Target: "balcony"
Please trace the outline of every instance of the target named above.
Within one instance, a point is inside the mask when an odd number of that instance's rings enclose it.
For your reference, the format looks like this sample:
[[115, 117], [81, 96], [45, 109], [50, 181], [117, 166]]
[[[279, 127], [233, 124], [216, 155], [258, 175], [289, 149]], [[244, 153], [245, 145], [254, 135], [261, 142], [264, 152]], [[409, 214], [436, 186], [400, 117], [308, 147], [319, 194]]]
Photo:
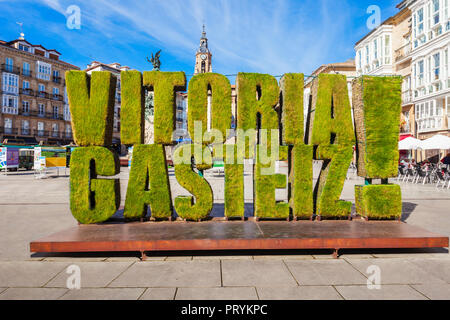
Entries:
[[400, 133], [402, 134], [411, 133], [410, 127], [408, 123], [403, 125], [400, 128]]
[[407, 90], [402, 92], [402, 105], [404, 105], [412, 103], [413, 95], [413, 94], [411, 90]]
[[57, 131], [51, 131], [50, 133], [50, 137], [55, 138], [60, 138], [61, 136], [61, 132]]
[[72, 139], [72, 132], [64, 132], [63, 135], [65, 139]]
[[61, 77], [57, 76], [53, 76], [52, 79], [52, 80], [54, 83], [61, 84], [62, 80], [61, 82]]
[[29, 96], [34, 96], [34, 91], [32, 89], [28, 88], [20, 88], [19, 90], [20, 94], [26, 95]]
[[397, 62], [404, 59], [404, 58], [408, 57], [408, 56], [411, 51], [411, 44], [412, 43], [408, 42], [401, 47], [396, 50], [395, 51], [394, 57], [394, 61]]
[[36, 92], [36, 97], [45, 99], [49, 99], [49, 94], [47, 92], [43, 91], [40, 91]]
[[26, 69], [22, 69], [22, 76], [27, 77], [32, 77], [32, 71]]
[[0, 133], [5, 134], [10, 134], [15, 135], [13, 134], [18, 134], [18, 128], [12, 128], [0, 126]]
[[40, 137], [47, 137], [49, 136], [49, 132], [45, 130], [34, 129], [33, 131], [35, 136]]
[[28, 128], [21, 128], [21, 135], [31, 135], [31, 130]]
[[59, 101], [63, 101], [63, 96], [59, 94], [52, 94], [51, 97], [52, 100]]
[[17, 115], [18, 113], [18, 108], [13, 107], [9, 106], [3, 106], [2, 109], [2, 113], [6, 114], [10, 114]]
[[20, 75], [20, 68], [12, 65], [2, 64], [1, 66], [1, 70], [4, 72], [12, 73], [15, 74]]

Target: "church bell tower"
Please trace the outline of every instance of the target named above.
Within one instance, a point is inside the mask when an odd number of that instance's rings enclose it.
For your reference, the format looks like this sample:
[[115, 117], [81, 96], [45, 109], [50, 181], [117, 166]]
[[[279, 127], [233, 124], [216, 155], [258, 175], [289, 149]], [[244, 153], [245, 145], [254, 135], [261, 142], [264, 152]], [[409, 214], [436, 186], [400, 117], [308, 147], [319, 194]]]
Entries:
[[200, 38], [200, 43], [199, 48], [196, 53], [196, 58], [194, 74], [204, 73], [208, 72], [212, 72], [212, 65], [211, 61], [212, 55], [208, 48], [208, 40], [206, 36], [205, 27], [205, 25], [203, 25], [203, 30], [201, 40]]

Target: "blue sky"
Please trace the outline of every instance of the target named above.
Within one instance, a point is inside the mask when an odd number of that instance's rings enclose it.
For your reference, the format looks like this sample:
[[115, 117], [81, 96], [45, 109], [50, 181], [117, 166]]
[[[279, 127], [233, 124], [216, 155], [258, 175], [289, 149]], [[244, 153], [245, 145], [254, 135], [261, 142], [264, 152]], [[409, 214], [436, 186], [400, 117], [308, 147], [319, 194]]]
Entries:
[[[55, 49], [62, 53], [61, 59], [83, 68], [93, 60], [109, 63], [117, 62], [142, 71], [152, 68], [145, 58], [162, 48], [162, 71], [183, 71], [187, 74], [193, 74], [195, 52], [198, 46], [203, 22], [205, 23], [210, 49], [213, 55], [213, 71], [224, 74], [234, 74], [238, 72], [258, 72], [278, 75], [288, 72], [302, 72], [309, 74], [322, 64], [343, 61], [354, 57], [354, 43], [370, 31], [365, 25], [369, 15], [366, 11], [370, 5], [378, 5], [381, 10], [381, 21], [396, 13], [396, 6], [401, 0], [334, 0], [140, 0], [136, 1], [98, 0], [81, 1], [73, 0], [0, 0], [0, 39], [9, 41], [18, 38], [20, 28], [15, 22], [22, 21], [26, 40], [34, 44], [41, 44], [48, 49]], [[77, 5], [81, 10], [81, 30], [66, 27], [66, 10], [71, 5]]]

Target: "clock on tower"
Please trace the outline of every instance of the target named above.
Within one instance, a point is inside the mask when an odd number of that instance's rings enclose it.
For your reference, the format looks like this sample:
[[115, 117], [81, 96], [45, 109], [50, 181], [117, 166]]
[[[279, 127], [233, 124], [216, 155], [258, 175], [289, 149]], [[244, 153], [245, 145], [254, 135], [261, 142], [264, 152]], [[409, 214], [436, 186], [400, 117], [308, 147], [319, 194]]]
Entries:
[[200, 39], [200, 43], [199, 48], [196, 53], [196, 58], [194, 74], [204, 73], [208, 72], [212, 72], [212, 68], [211, 59], [212, 55], [208, 48], [208, 40], [206, 36], [205, 27], [203, 24], [203, 29], [202, 36]]

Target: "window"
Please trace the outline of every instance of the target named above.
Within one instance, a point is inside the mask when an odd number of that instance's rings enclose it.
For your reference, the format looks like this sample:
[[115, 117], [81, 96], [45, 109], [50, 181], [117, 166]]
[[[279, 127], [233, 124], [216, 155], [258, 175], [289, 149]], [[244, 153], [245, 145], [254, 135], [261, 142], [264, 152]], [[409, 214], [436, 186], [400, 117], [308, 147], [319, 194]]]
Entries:
[[419, 87], [420, 86], [423, 84], [424, 74], [424, 62], [423, 60], [418, 62], [418, 77], [417, 81]]
[[53, 106], [53, 117], [54, 119], [58, 119], [59, 107], [57, 106]]
[[30, 88], [30, 84], [29, 81], [27, 81], [23, 80], [22, 84], [22, 88], [24, 89], [28, 89]]
[[11, 95], [3, 94], [2, 99], [2, 111], [3, 113], [12, 114], [18, 114], [18, 97], [13, 95]]
[[439, 23], [439, 0], [433, 0], [433, 25]]
[[417, 36], [421, 34], [423, 31], [424, 30], [423, 25], [424, 16], [423, 13], [423, 8], [422, 8], [417, 11]]
[[22, 101], [22, 113], [24, 114], [28, 114], [29, 112], [29, 102], [27, 101]]
[[6, 92], [14, 94], [18, 94], [18, 79], [19, 79], [18, 75], [7, 73], [3, 73], [2, 80], [2, 88], [4, 92]]
[[45, 85], [41, 84], [38, 84], [38, 91], [41, 92], [45, 92]]
[[358, 65], [359, 69], [362, 69], [362, 61], [361, 50], [359, 50], [358, 53]]
[[31, 75], [30, 68], [30, 64], [26, 62], [23, 63], [23, 67], [22, 74], [25, 76], [29, 76]]
[[434, 69], [434, 79], [432, 80], [437, 80], [439, 79], [440, 69], [440, 53], [437, 53], [433, 55]]
[[389, 64], [391, 63], [390, 60], [390, 35], [385, 35], [385, 55], [385, 64]]
[[37, 124], [38, 136], [43, 136], [44, 134], [44, 123], [42, 122], [38, 122]]
[[52, 137], [58, 137], [59, 135], [59, 131], [58, 133], [59, 128], [58, 123], [53, 123], [52, 126]]
[[50, 80], [51, 70], [51, 65], [47, 63], [40, 61], [38, 61], [36, 65], [36, 69], [37, 75], [35, 76], [39, 79], [46, 80]]
[[373, 43], [374, 47], [374, 59], [377, 59], [378, 57], [378, 52], [377, 43], [377, 39], [375, 39]]
[[30, 49], [29, 46], [25, 46], [21, 44], [19, 44], [19, 50], [29, 52]]
[[40, 116], [43, 116], [45, 113], [45, 105], [40, 103], [38, 106], [38, 111]]
[[6, 66], [11, 66], [12, 68], [13, 64], [13, 60], [12, 58], [6, 57], [5, 62], [6, 62]]
[[370, 46], [366, 45], [366, 64], [369, 64], [369, 47]]
[[52, 93], [53, 91], [53, 95], [58, 95], [59, 93], [59, 88], [54, 87]]
[[30, 134], [29, 125], [29, 121], [27, 120], [23, 120], [22, 122], [21, 133], [24, 135], [28, 135]]
[[12, 132], [12, 119], [8, 118], [5, 118], [4, 121], [5, 133], [7, 133], [11, 134]]

